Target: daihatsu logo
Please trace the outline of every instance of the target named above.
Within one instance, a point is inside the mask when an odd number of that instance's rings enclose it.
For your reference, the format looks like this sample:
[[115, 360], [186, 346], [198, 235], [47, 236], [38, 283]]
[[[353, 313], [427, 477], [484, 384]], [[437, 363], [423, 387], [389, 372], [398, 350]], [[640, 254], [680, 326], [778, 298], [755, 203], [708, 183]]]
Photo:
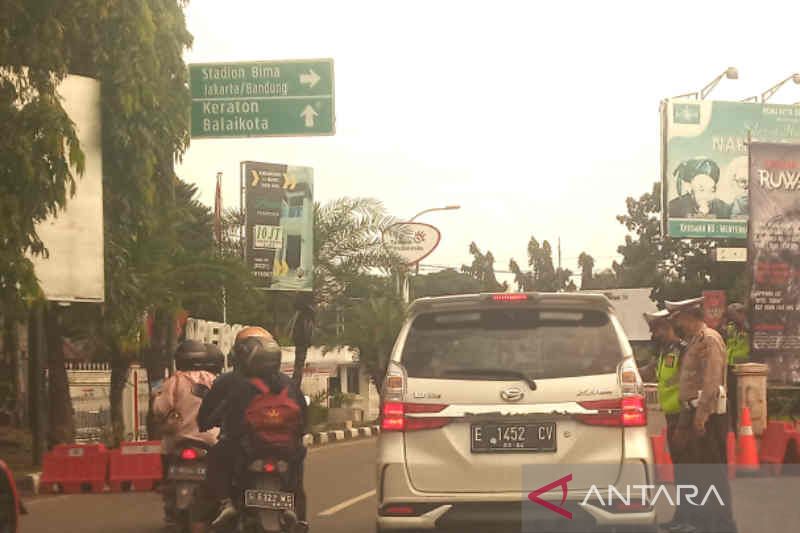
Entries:
[[516, 387], [511, 387], [500, 392], [500, 395], [503, 400], [509, 402], [515, 402], [519, 401], [524, 397], [524, 393], [520, 388]]

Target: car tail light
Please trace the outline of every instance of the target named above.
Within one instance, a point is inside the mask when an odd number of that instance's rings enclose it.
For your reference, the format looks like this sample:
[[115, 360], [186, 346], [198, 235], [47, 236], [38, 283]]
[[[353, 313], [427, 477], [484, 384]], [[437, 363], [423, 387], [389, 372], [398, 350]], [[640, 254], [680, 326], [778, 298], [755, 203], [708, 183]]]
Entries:
[[647, 420], [644, 397], [640, 395], [628, 395], [621, 398], [579, 402], [581, 406], [589, 410], [597, 410], [598, 414], [583, 414], [575, 416], [578, 420], [586, 424], [591, 425], [618, 427], [635, 427], [647, 425]]
[[643, 395], [643, 384], [637, 369], [635, 361], [632, 357], [630, 357], [623, 360], [618, 367], [618, 379], [624, 395]]
[[491, 298], [492, 301], [501, 302], [508, 302], [525, 301], [529, 299], [528, 295], [523, 293], [504, 293], [500, 294], [493, 294]]
[[399, 364], [395, 362], [390, 362], [388, 366], [383, 388], [382, 394], [384, 401], [402, 401], [405, 390], [406, 378], [406, 373], [404, 368]]
[[647, 419], [646, 402], [644, 396], [640, 395], [629, 395], [622, 398], [622, 425], [625, 427], [647, 426]]
[[385, 402], [382, 407], [382, 414], [381, 427], [383, 431], [396, 431], [405, 432], [432, 429], [437, 429], [447, 425], [450, 421], [450, 417], [408, 417], [407, 414], [437, 413], [445, 409], [448, 405], [434, 404], [423, 404], [392, 402]]
[[180, 454], [180, 458], [183, 460], [195, 460], [198, 458], [198, 454], [196, 450], [191, 448], [187, 448], [182, 450]]

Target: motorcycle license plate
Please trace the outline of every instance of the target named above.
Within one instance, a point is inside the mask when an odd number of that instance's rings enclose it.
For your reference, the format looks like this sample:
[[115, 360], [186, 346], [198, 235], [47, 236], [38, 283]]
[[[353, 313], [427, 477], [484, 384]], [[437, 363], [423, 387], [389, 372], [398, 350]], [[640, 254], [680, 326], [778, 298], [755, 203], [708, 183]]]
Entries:
[[206, 478], [206, 465], [171, 465], [168, 470], [168, 479], [179, 480], [201, 481]]
[[244, 503], [246, 507], [273, 510], [294, 510], [294, 494], [285, 492], [265, 490], [254, 490], [245, 490], [244, 497]]

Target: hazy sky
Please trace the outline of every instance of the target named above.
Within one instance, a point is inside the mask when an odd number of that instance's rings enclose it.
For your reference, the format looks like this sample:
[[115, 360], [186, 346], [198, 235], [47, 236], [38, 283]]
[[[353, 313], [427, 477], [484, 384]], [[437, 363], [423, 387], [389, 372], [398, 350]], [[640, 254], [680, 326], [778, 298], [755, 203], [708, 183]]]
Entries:
[[[658, 102], [663, 98], [699, 89], [729, 65], [739, 67], [740, 80], [723, 80], [711, 97], [736, 100], [759, 93], [800, 68], [797, 22], [800, 9], [795, 2], [500, 2], [405, 1], [401, 2], [288, 2], [192, 0], [186, 14], [195, 42], [186, 62], [220, 62], [331, 57], [335, 60], [336, 136], [312, 138], [276, 138], [194, 141], [177, 173], [200, 187], [203, 201], [212, 205], [216, 171], [224, 171], [224, 202], [229, 207], [238, 205], [238, 161], [253, 160], [315, 167], [315, 198], [322, 202], [342, 196], [370, 196], [382, 200], [393, 215], [406, 218], [425, 208], [460, 203], [462, 210], [431, 214], [420, 219], [440, 227], [443, 237], [440, 247], [425, 263], [457, 266], [470, 261], [467, 248], [470, 240], [495, 254], [498, 269], [507, 269], [511, 256], [523, 263], [529, 236], [554, 243], [561, 236], [565, 266], [577, 270], [577, 257], [582, 250], [594, 255], [600, 268], [609, 266], [626, 232], [614, 217], [624, 211], [626, 197], [646, 193], [659, 176]], [[800, 102], [800, 87], [789, 84], [771, 100], [777, 103]]]

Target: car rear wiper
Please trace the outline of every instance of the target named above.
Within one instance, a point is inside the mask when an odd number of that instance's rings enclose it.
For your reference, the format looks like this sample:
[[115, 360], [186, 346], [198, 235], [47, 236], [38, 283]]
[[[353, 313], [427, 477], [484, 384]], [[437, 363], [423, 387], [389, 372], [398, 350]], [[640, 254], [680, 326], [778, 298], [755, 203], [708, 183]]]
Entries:
[[442, 371], [442, 375], [449, 375], [454, 376], [458, 375], [480, 377], [506, 377], [515, 378], [524, 381], [533, 392], [538, 388], [534, 379], [523, 372], [514, 370], [490, 368], [465, 368], [463, 369], [450, 369]]

